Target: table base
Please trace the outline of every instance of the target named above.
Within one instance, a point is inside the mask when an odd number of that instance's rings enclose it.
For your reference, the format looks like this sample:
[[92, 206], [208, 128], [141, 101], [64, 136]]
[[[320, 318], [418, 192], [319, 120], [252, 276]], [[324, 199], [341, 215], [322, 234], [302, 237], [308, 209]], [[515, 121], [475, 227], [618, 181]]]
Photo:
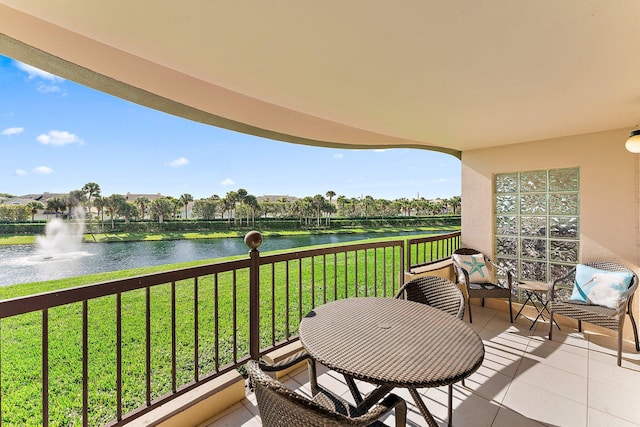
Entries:
[[[535, 290], [521, 289], [527, 297], [522, 305], [520, 309], [514, 318], [514, 322], [517, 319], [528, 302], [530, 301], [532, 305], [536, 310], [538, 314], [533, 321], [529, 329], [531, 330], [536, 323], [537, 323], [538, 319], [547, 320], [544, 316], [544, 311], [546, 311], [550, 318], [550, 313], [547, 307], [549, 301], [543, 301]], [[560, 329], [559, 325], [554, 318], [553, 323]], [[539, 305], [538, 306], [534, 300], [534, 298], [538, 300]]]
[[[364, 400], [352, 377], [345, 376], [345, 379], [358, 408], [364, 412], [368, 411], [372, 407], [381, 400], [395, 388], [392, 386], [379, 386], [365, 397]], [[429, 427], [439, 427], [437, 423], [428, 409], [418, 392], [415, 388], [409, 388], [409, 391], [422, 415], [426, 421]], [[448, 426], [452, 427], [452, 389], [453, 385], [449, 385]]]

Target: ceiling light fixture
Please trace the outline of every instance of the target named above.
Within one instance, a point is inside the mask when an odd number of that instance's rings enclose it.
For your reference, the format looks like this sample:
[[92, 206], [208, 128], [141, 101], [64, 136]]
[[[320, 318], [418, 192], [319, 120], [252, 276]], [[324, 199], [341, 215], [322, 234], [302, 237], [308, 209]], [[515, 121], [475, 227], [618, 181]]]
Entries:
[[625, 144], [625, 148], [629, 151], [633, 153], [640, 153], [640, 129], [636, 125], [636, 129], [632, 130], [628, 139]]

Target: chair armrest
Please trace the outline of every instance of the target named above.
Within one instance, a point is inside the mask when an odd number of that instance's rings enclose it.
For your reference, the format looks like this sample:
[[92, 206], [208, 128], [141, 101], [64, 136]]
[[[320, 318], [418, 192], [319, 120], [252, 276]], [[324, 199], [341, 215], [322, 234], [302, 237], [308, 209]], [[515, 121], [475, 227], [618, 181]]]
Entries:
[[364, 421], [369, 421], [372, 423], [376, 421], [382, 416], [395, 408], [395, 423], [396, 427], [406, 427], [407, 409], [406, 401], [393, 393], [388, 395], [365, 414], [355, 418], [353, 420]]
[[624, 292], [620, 296], [617, 302], [617, 309], [619, 316], [626, 309], [629, 301], [633, 296], [638, 287], [637, 280], [636, 282], [634, 278], [634, 281], [630, 287]]
[[403, 284], [398, 291], [394, 297], [394, 299], [402, 299], [406, 290], [408, 282], [404, 284]]
[[[456, 267], [462, 271], [465, 278], [465, 280], [464, 284], [467, 288], [469, 286], [470, 280], [468, 270], [463, 267], [459, 266]], [[456, 273], [456, 281], [458, 280], [458, 276]]]
[[275, 372], [290, 368], [290, 367], [294, 366], [304, 360], [312, 359], [311, 355], [305, 350], [303, 350], [279, 362], [272, 364], [268, 363], [261, 359], [259, 362], [259, 365], [262, 370], [266, 372]]
[[[492, 265], [494, 269], [501, 272], [507, 276], [508, 287], [511, 291], [513, 284], [513, 273], [509, 270], [500, 266], [492, 261], [491, 259], [485, 256], [485, 260]], [[497, 278], [496, 281], [497, 283]]]
[[555, 297], [554, 295], [555, 293], [555, 288], [557, 284], [564, 281], [576, 273], [576, 268], [575, 266], [569, 270], [565, 275], [559, 278], [553, 279], [549, 282], [548, 297], [547, 297], [549, 301], [553, 301]]
[[294, 366], [302, 361], [307, 360], [310, 385], [311, 390], [313, 395], [316, 395], [318, 391], [317, 373], [315, 361], [309, 353], [305, 349], [281, 361], [274, 364], [268, 363], [261, 359], [258, 364], [262, 370], [266, 372], [275, 372], [287, 369]]

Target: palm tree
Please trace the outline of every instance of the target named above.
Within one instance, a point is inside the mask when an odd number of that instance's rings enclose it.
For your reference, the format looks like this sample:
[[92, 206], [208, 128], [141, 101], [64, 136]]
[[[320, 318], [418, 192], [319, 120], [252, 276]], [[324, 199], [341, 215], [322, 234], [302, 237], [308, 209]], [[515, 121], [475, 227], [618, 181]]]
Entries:
[[461, 201], [461, 196], [454, 196], [449, 199], [449, 204], [451, 205], [453, 212], [453, 214], [460, 213]]
[[91, 207], [93, 206], [95, 198], [100, 196], [101, 189], [98, 184], [93, 182], [89, 182], [82, 187], [82, 191], [86, 193], [87, 201], [88, 199], [88, 205], [87, 216], [89, 220], [89, 231], [91, 231], [92, 223], [92, 214]]
[[[224, 199], [224, 205], [226, 209], [227, 211], [228, 209], [228, 219], [229, 223], [230, 223], [233, 212], [235, 208], [235, 206], [238, 200], [238, 193], [234, 191], [228, 191]], [[234, 221], [235, 223], [235, 219], [234, 217]]]
[[[248, 207], [251, 212], [252, 216], [252, 224], [256, 223], [255, 222], [255, 215], [258, 210], [259, 212], [260, 206], [256, 197], [253, 195], [248, 194], [243, 200], [243, 204], [244, 204]], [[247, 226], [248, 224], [248, 217], [247, 219]]]
[[444, 208], [444, 204], [442, 200], [438, 198], [432, 201], [432, 208], [431, 210], [433, 215], [441, 215], [443, 212]]
[[344, 209], [345, 211], [345, 206], [347, 199], [344, 195], [340, 195], [337, 199], [337, 205], [338, 203], [339, 212], [338, 210], [339, 215], [345, 216]]
[[130, 222], [131, 218], [136, 218], [138, 214], [138, 210], [134, 203], [126, 201], [119, 207], [118, 211], [120, 215], [124, 217], [126, 225]]
[[372, 196], [368, 195], [364, 197], [363, 201], [365, 212], [365, 218], [368, 218], [369, 216], [369, 210], [372, 205], [374, 200]]
[[356, 197], [348, 199], [351, 206], [351, 216], [353, 217], [357, 216], [356, 214], [359, 202], [359, 201]]
[[114, 218], [115, 214], [119, 211], [126, 202], [126, 200], [124, 196], [117, 194], [112, 194], [112, 195], [103, 200], [104, 206], [108, 209], [111, 219], [112, 231], [115, 227], [114, 222]]
[[320, 221], [321, 213], [323, 209], [325, 201], [325, 198], [320, 194], [318, 194], [312, 198], [312, 202], [316, 212], [317, 218], [317, 226], [320, 226]]
[[67, 205], [66, 203], [67, 202], [62, 199], [57, 197], [53, 197], [53, 198], [48, 199], [46, 203], [46, 210], [49, 211], [53, 211], [57, 217], [60, 212], [65, 210]]
[[104, 229], [104, 214], [105, 200], [106, 199], [99, 195], [94, 197], [93, 204], [96, 209], [97, 209], [97, 213], [100, 218], [101, 224], [100, 223], [101, 229]]
[[147, 207], [150, 205], [151, 201], [146, 197], [138, 197], [134, 202], [138, 207], [140, 211], [140, 218], [144, 220], [146, 213]]
[[209, 220], [214, 219], [220, 205], [220, 200], [219, 196], [215, 195], [208, 198], [195, 200], [192, 212], [200, 218]]
[[71, 220], [72, 213], [72, 209], [78, 206], [83, 206], [86, 202], [87, 198], [85, 192], [82, 190], [72, 190], [67, 196], [68, 220]]
[[192, 195], [188, 193], [185, 193], [180, 196], [180, 201], [184, 207], [185, 217], [185, 219], [188, 219], [188, 204], [193, 201], [193, 199]]
[[[330, 205], [332, 205], [332, 199], [336, 194], [334, 191], [330, 190], [326, 192], [326, 196], [330, 199], [329, 200]], [[327, 216], [327, 220], [326, 224], [329, 225], [330, 223], [331, 212], [329, 210], [329, 215]]]
[[170, 216], [173, 211], [174, 213], [175, 206], [170, 197], [162, 197], [154, 200], [150, 205], [150, 209], [152, 216], [157, 217], [159, 223], [163, 223], [165, 217]]
[[[236, 196], [236, 201], [240, 203], [242, 205], [244, 205], [244, 201], [248, 194], [247, 190], [241, 188], [236, 192], [237, 198]], [[240, 216], [240, 225], [242, 225], [242, 219]], [[247, 225], [248, 223], [248, 213], [247, 215]]]
[[165, 197], [169, 200], [172, 206], [172, 219], [177, 219], [178, 217], [178, 212], [182, 206], [182, 204], [180, 200], [170, 196]]
[[392, 202], [386, 199], [377, 199], [376, 203], [379, 209], [379, 212], [381, 216], [387, 216], [391, 213]]
[[37, 201], [32, 201], [27, 204], [27, 206], [31, 208], [31, 220], [34, 221], [34, 217], [38, 210], [40, 210], [44, 209], [44, 205], [41, 203]]
[[215, 219], [215, 212], [220, 208], [221, 215], [221, 219], [223, 219], [224, 212], [223, 199], [221, 199], [217, 194], [213, 194], [209, 199], [214, 206], [214, 209], [212, 219]]

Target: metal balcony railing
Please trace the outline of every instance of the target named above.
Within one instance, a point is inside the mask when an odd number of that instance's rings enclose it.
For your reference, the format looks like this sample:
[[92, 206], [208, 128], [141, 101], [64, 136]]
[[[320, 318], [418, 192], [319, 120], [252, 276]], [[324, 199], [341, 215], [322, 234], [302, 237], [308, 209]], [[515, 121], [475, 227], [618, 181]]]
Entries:
[[123, 425], [202, 384], [241, 366], [250, 358], [255, 358], [296, 340], [299, 321], [314, 307], [337, 299], [365, 296], [392, 297], [402, 283], [407, 248], [407, 269], [416, 260], [411, 251], [430, 261], [448, 257], [459, 242], [459, 233], [417, 239], [351, 244], [261, 256], [258, 249], [262, 237], [256, 232], [249, 232], [244, 240], [251, 249], [247, 258], [152, 274], [0, 301], [0, 421], [6, 425]]
[[425, 266], [450, 258], [454, 251], [460, 247], [460, 238], [461, 234], [459, 231], [453, 233], [409, 239], [407, 241], [407, 263], [406, 270], [411, 271], [417, 268]]

